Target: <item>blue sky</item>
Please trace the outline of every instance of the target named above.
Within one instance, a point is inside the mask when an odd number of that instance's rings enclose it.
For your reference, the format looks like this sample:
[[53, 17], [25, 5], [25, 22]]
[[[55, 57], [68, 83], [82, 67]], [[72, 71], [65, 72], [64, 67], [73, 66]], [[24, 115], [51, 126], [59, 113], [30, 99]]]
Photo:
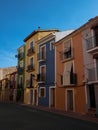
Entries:
[[51, 29], [55, 28], [60, 30], [64, 30], [75, 29], [79, 27], [88, 21], [89, 19], [98, 15], [98, 0], [50, 0], [0, 0], [0, 68], [12, 66], [16, 66], [17, 64], [17, 59], [15, 58], [15, 54], [17, 54], [17, 48], [24, 44], [23, 39], [34, 30], [38, 28], [39, 25], [42, 29]]

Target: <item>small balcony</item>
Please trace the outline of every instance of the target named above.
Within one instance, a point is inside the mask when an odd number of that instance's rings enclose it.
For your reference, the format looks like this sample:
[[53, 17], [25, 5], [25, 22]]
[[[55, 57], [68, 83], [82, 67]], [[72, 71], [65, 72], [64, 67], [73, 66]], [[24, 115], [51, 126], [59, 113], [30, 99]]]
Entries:
[[22, 52], [18, 54], [18, 59], [21, 60], [23, 59], [24, 55], [24, 53]]
[[97, 35], [92, 37], [91, 37], [87, 39], [86, 40], [86, 46], [87, 52], [92, 53], [90, 54], [98, 53], [98, 36]]
[[27, 72], [31, 72], [35, 70], [34, 67], [34, 65], [28, 65], [27, 68]]
[[35, 50], [34, 52], [34, 47], [33, 47], [29, 49], [28, 48], [27, 56], [32, 56], [30, 55], [34, 54]]
[[43, 74], [41, 73], [42, 74], [37, 74], [37, 82], [40, 83], [44, 83], [46, 78], [46, 77], [44, 73]]
[[38, 54], [38, 61], [45, 61], [46, 59], [46, 53], [44, 51], [43, 53], [41, 52], [39, 53]]
[[33, 88], [34, 86], [32, 81], [28, 80], [26, 80], [26, 88]]
[[[73, 86], [77, 84], [77, 74], [75, 73], [70, 73], [70, 75], [68, 79], [70, 81], [65, 82], [67, 81], [64, 81], [64, 76], [62, 77], [63, 79], [63, 83], [61, 79], [61, 84], [63, 84], [63, 86]], [[65, 78], [66, 78], [66, 77], [65, 76]]]
[[23, 83], [21, 83], [17, 85], [18, 90], [19, 89], [22, 89], [23, 87]]
[[67, 47], [64, 51], [60, 52], [60, 60], [62, 61], [66, 61], [72, 58], [73, 58], [72, 51], [70, 47], [68, 49]]
[[23, 74], [24, 70], [24, 68], [22, 67], [18, 67], [18, 74]]

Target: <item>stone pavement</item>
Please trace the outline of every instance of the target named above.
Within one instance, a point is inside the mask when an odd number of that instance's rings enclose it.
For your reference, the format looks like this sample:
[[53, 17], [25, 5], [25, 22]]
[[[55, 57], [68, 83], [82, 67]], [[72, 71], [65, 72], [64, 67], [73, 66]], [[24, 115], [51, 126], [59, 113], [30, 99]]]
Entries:
[[90, 122], [98, 123], [98, 117], [97, 117], [93, 115], [85, 114], [81, 114], [73, 112], [69, 112], [58, 110], [51, 108], [41, 106], [37, 106], [24, 104], [19, 104], [23, 106], [23, 105], [29, 107], [31, 107], [35, 109], [49, 112], [56, 114], [58, 114], [66, 116], [73, 118], [79, 119], [87, 121], [92, 121]]

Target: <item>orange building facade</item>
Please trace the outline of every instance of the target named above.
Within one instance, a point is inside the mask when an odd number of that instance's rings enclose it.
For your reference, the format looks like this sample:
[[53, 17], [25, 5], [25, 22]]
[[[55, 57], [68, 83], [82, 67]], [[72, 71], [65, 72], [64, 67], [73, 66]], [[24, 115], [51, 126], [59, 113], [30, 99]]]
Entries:
[[59, 41], [55, 44], [55, 48], [56, 52], [55, 54], [56, 58], [55, 74], [56, 78], [56, 109], [75, 112], [83, 114], [90, 113], [92, 113], [98, 115], [98, 17], [96, 17], [91, 19], [86, 23], [76, 30]]
[[85, 86], [83, 82], [84, 78], [83, 54], [82, 41], [82, 37], [81, 32], [75, 31], [74, 32], [64, 38], [57, 43], [56, 44], [55, 48], [56, 50], [56, 64], [55, 69], [56, 67], [56, 74], [55, 72], [56, 78], [56, 109], [58, 109], [62, 110], [75, 112], [84, 114], [85, 112], [86, 114], [86, 101]]

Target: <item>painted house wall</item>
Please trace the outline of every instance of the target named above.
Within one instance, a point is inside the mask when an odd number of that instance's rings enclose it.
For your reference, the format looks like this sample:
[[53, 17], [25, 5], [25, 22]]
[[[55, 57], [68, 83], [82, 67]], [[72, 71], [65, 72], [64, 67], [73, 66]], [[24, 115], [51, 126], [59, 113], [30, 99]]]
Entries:
[[[26, 82], [28, 80], [30, 80], [30, 74], [34, 74], [36, 79], [37, 67], [37, 51], [38, 53], [36, 41], [38, 40], [38, 33], [36, 34], [26, 41], [26, 58], [25, 71], [25, 88], [24, 97], [24, 101], [26, 104], [30, 104], [30, 89], [28, 89], [26, 85], [27, 85]], [[27, 67], [30, 63], [30, 58], [33, 57], [34, 59], [34, 70], [31, 72], [27, 72]], [[30, 47], [30, 42], [31, 42], [34, 41], [34, 51], [35, 51], [33, 55], [29, 56], [27, 56], [28, 50]], [[38, 86], [37, 85], [36, 80], [34, 83], [34, 87]]]
[[46, 97], [42, 98], [44, 97], [39, 97], [39, 105], [48, 106], [49, 106], [49, 88], [50, 86], [54, 86], [55, 84], [54, 85], [55, 77], [55, 58], [54, 60], [55, 57], [54, 52], [55, 54], [54, 49], [50, 50], [50, 42], [54, 40], [54, 39], [51, 40], [43, 44], [41, 44], [39, 45], [39, 49], [40, 51], [40, 47], [44, 45], [46, 46], [46, 61], [39, 62], [39, 68], [40, 70], [40, 66], [45, 65], [46, 65], [46, 80], [45, 84], [39, 84], [39, 87], [45, 87], [46, 89]]
[[[17, 78], [17, 84], [19, 84], [19, 77], [20, 75], [23, 76], [23, 86], [24, 88], [25, 78], [25, 45], [21, 46], [23, 47], [19, 47], [23, 49], [23, 58], [22, 59], [18, 59], [18, 67], [22, 61], [23, 63], [23, 73], [20, 73], [16, 72], [18, 73]], [[21, 53], [19, 49], [18, 50], [18, 55]]]
[[[80, 113], [85, 113], [86, 111], [86, 103], [85, 90], [85, 86], [83, 86], [83, 82], [82, 82], [84, 78], [84, 71], [83, 60], [82, 45], [82, 41], [81, 34], [82, 33], [78, 34], [72, 37], [73, 36], [67, 37], [62, 41], [61, 41], [57, 44], [56, 45], [56, 82], [57, 80], [56, 89], [56, 108], [62, 110], [68, 110], [66, 109], [67, 107], [66, 96], [66, 92], [69, 88], [69, 90], [73, 90], [74, 94], [73, 99], [74, 97], [74, 107], [73, 111]], [[64, 64], [67, 62], [61, 62], [60, 57], [60, 53], [63, 49], [63, 44], [64, 40], [70, 39], [71, 38], [72, 40], [73, 56], [74, 67], [74, 71], [77, 75], [77, 85], [73, 86], [69, 86], [65, 87], [61, 85], [60, 80], [60, 75], [63, 75], [64, 69]], [[81, 97], [82, 95], [82, 99]]]
[[[86, 82], [87, 81], [88, 83], [89, 79], [89, 75], [88, 71], [90, 68], [94, 68], [95, 66], [94, 67], [94, 62], [93, 55], [91, 55], [91, 54], [87, 52], [87, 43], [86, 39], [90, 37], [92, 37], [93, 33], [93, 32], [90, 28], [89, 26], [87, 29], [86, 27], [86, 29], [82, 31], [82, 38], [83, 52], [84, 64], [85, 78], [84, 76]], [[90, 98], [89, 93], [89, 89], [86, 85], [86, 94], [87, 98], [86, 96], [87, 100], [86, 104], [87, 106], [87, 112], [89, 108], [90, 110]]]
[[75, 71], [77, 75], [77, 86], [75, 88], [75, 111], [81, 113], [85, 113], [86, 111], [86, 100], [85, 85], [83, 84], [84, 76], [85, 78], [84, 74], [85, 76], [84, 68], [83, 53], [82, 38], [82, 33], [80, 33], [76, 34], [76, 35], [72, 37], [74, 52], [74, 61]]
[[[90, 50], [87, 50], [87, 39], [89, 38], [93, 38], [95, 38], [94, 33], [94, 28], [91, 27], [98, 26], [98, 18], [96, 18], [94, 22], [94, 20], [90, 21], [91, 22], [90, 24], [92, 25], [87, 26], [87, 27], [86, 29], [82, 31], [82, 36], [83, 36], [82, 40], [83, 48], [84, 64], [85, 67], [84, 68], [85, 73], [86, 87], [87, 103], [87, 111], [90, 112], [88, 111], [94, 107], [95, 111], [95, 114], [98, 115], [98, 93], [97, 95], [98, 89], [98, 82], [97, 75], [95, 74], [97, 71], [96, 64], [96, 60], [97, 56], [94, 60], [94, 53], [96, 53], [97, 55], [97, 51], [95, 51], [92, 53], [88, 51]], [[94, 86], [94, 91], [95, 99], [93, 99], [92, 101], [91, 99], [90, 90], [90, 86], [91, 84], [93, 88]], [[94, 79], [93, 80], [89, 79], [90, 75], [89, 74], [89, 69], [96, 69], [94, 74], [94, 71], [92, 76], [90, 76]], [[95, 108], [94, 106], [91, 106], [91, 102], [94, 102], [94, 100], [95, 100]], [[93, 43], [92, 41], [93, 45], [95, 41], [94, 40], [94, 39], [93, 39]]]
[[[25, 45], [23, 45], [19, 48], [18, 49], [18, 55], [17, 59], [18, 57], [18, 62], [17, 75], [17, 95], [16, 100], [19, 101], [24, 102], [24, 93], [25, 79]], [[22, 86], [21, 86], [20, 85], [19, 81], [20, 83], [20, 79], [22, 76]], [[23, 53], [23, 57], [22, 58], [18, 56], [22, 53]], [[21, 62], [23, 65], [23, 67], [20, 66]], [[18, 68], [24, 69], [22, 71]], [[21, 88], [20, 90], [20, 86]], [[21, 96], [20, 97], [20, 95], [21, 95]]]
[[62, 42], [58, 42], [60, 43], [56, 44], [56, 51], [55, 49], [56, 53], [56, 60], [55, 58], [56, 62], [56, 109], [65, 110], [65, 89], [66, 88], [62, 87], [60, 77], [63, 73], [64, 69], [64, 65], [61, 61], [60, 57], [60, 53], [63, 49], [62, 45], [63, 47]]
[[90, 37], [92, 37], [93, 33], [93, 31], [89, 28], [88, 28], [83, 31], [82, 32], [82, 38], [83, 52], [84, 66], [85, 76], [85, 80], [88, 79], [89, 75], [88, 74], [88, 69], [93, 68], [94, 68], [94, 62], [93, 55], [91, 55], [91, 54], [87, 52], [87, 43], [86, 39]]

